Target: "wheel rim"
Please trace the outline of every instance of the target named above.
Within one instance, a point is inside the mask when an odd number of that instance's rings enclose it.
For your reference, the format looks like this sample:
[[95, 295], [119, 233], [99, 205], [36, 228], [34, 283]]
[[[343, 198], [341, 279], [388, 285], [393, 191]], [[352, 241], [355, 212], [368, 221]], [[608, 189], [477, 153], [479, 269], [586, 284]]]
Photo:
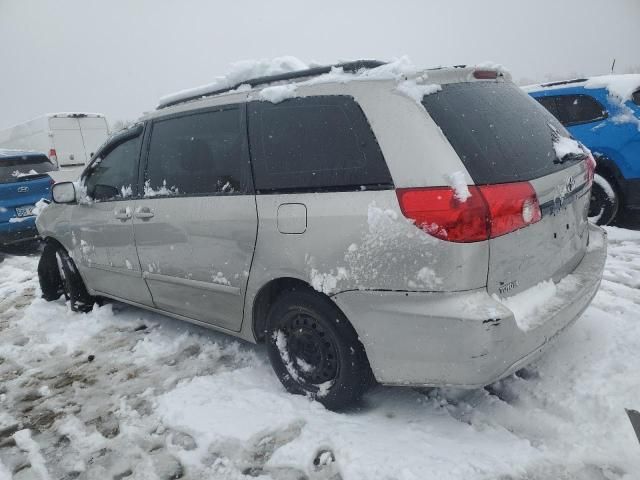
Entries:
[[317, 386], [335, 380], [339, 372], [339, 366], [336, 343], [332, 333], [323, 328], [316, 315], [312, 312], [296, 310], [289, 313], [282, 321], [280, 330], [286, 340], [286, 353], [289, 358], [283, 358], [286, 367], [294, 377], [302, 383]]
[[609, 198], [603, 188], [595, 182], [591, 190], [590, 202], [588, 216], [593, 223], [608, 223], [609, 219], [602, 217], [606, 217], [607, 204], [611, 203]]
[[65, 299], [68, 300], [70, 299], [70, 293], [68, 285], [67, 272], [66, 274], [65, 269], [63, 263], [64, 261], [61, 256], [60, 252], [56, 252], [55, 256], [59, 274], [62, 281], [62, 285], [64, 293]]

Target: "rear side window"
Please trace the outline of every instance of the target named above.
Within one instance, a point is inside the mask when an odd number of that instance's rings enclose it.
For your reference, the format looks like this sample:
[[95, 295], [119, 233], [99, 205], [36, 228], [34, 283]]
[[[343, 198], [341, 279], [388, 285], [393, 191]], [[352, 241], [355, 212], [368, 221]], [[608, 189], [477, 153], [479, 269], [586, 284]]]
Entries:
[[83, 180], [87, 196], [96, 201], [104, 201], [121, 200], [135, 194], [137, 186], [138, 170], [138, 162], [141, 144], [141, 134], [136, 137], [129, 139], [118, 144], [113, 148], [107, 146], [106, 154], [102, 154], [91, 164], [86, 173]]
[[34, 177], [34, 176], [46, 174], [48, 172], [56, 170], [56, 168], [45, 155], [39, 156], [27, 155], [29, 156], [7, 157], [0, 157], [0, 183], [10, 183]]
[[556, 163], [556, 156], [553, 146], [554, 128], [566, 137], [571, 136], [554, 116], [511, 82], [471, 82], [443, 85], [440, 92], [425, 96], [422, 103], [443, 132], [462, 161], [476, 184], [502, 183], [531, 180], [563, 169], [576, 160], [568, 160], [562, 164]]
[[578, 95], [567, 95], [557, 96], [556, 100], [558, 108], [558, 119], [566, 126], [592, 122], [601, 120], [607, 117], [606, 108], [592, 97], [587, 95]]
[[277, 104], [266, 102], [253, 102], [249, 104], [249, 121], [251, 150], [256, 189], [260, 193], [272, 192], [349, 190], [365, 188], [392, 188], [392, 181], [385, 161], [371, 129], [362, 111], [353, 98], [346, 96], [321, 96], [289, 99]]
[[154, 121], [152, 129], [145, 178], [145, 196], [168, 195], [190, 195], [237, 194], [249, 191], [250, 181], [250, 170], [246, 153], [246, 131], [243, 127], [242, 110], [236, 106], [216, 110], [195, 113]]

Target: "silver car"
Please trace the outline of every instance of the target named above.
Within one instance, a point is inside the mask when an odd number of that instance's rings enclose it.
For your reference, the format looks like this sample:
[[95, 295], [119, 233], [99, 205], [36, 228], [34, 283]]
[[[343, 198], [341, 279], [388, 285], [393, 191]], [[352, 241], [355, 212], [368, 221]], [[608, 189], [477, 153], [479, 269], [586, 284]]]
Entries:
[[36, 226], [47, 243], [38, 268], [44, 298], [51, 301], [65, 295], [75, 310], [90, 311], [96, 299], [109, 298], [219, 330], [252, 342], [265, 342], [276, 374], [289, 392], [309, 395], [333, 410], [354, 403], [374, 381], [387, 385], [481, 387], [513, 373], [539, 356], [587, 307], [599, 287], [606, 254], [606, 233], [586, 220], [595, 163], [587, 150], [566, 147], [577, 144], [553, 117], [498, 70], [467, 67], [439, 69], [392, 77], [375, 73], [385, 67], [373, 62], [354, 62], [336, 69], [322, 68], [242, 82], [251, 86], [182, 97], [161, 105], [134, 126], [107, 141], [76, 183], [55, 184], [52, 203], [40, 214]]

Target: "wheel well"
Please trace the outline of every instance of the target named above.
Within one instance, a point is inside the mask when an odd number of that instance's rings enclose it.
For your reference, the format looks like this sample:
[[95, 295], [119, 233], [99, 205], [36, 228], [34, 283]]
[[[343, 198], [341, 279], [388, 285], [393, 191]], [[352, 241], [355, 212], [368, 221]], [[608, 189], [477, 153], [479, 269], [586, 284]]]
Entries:
[[622, 176], [615, 165], [608, 157], [600, 155], [601, 156], [596, 156], [597, 163], [595, 172], [605, 178], [612, 186], [615, 190], [618, 196], [622, 196], [623, 191], [622, 190], [619, 180]]
[[275, 301], [284, 291], [293, 290], [311, 290], [319, 295], [324, 295], [311, 287], [308, 283], [298, 279], [289, 277], [284, 277], [272, 280], [263, 286], [259, 291], [254, 300], [252, 314], [254, 336], [258, 342], [264, 341], [266, 326], [266, 320], [268, 312]]

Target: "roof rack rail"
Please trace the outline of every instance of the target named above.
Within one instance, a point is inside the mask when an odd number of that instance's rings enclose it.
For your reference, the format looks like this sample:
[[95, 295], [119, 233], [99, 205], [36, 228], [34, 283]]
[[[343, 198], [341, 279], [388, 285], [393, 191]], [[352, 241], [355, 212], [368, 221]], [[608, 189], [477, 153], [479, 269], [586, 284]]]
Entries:
[[280, 81], [317, 76], [328, 73], [334, 68], [341, 68], [346, 72], [356, 72], [363, 69], [371, 69], [379, 67], [387, 63], [375, 60], [359, 60], [349, 62], [317, 67], [280, 74], [258, 77], [239, 82], [231, 86], [170, 101], [161, 104], [157, 107], [160, 109], [183, 103], [194, 100], [217, 95], [236, 89], [242, 85], [249, 85], [253, 87]]
[[559, 81], [540, 84], [541, 87], [550, 87], [555, 86], [566, 85], [576, 83], [580, 83], [585, 82], [589, 79], [585, 78], [577, 78], [575, 79], [574, 79]]

